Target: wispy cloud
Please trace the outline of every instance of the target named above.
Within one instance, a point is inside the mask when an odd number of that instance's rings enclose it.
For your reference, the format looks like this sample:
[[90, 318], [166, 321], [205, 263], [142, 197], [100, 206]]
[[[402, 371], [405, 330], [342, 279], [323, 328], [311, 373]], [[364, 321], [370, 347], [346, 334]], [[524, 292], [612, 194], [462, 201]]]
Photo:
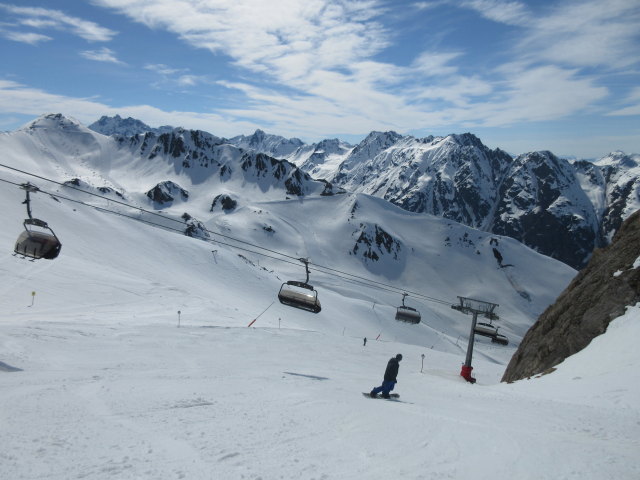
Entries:
[[515, 44], [517, 52], [527, 61], [541, 61], [574, 67], [603, 67], [618, 68], [636, 64], [640, 59], [640, 51], [637, 47], [638, 35], [638, 26], [640, 22], [640, 6], [637, 1], [621, 0], [611, 0], [604, 3], [600, 0], [562, 1], [542, 7], [542, 13], [534, 14], [524, 2], [507, 0], [467, 0], [457, 4], [461, 7], [472, 9], [487, 19], [500, 23], [519, 27], [518, 40]]
[[489, 20], [510, 25], [524, 25], [532, 18], [527, 6], [523, 2], [517, 1], [493, 0], [467, 0], [460, 3], [461, 6], [473, 9]]
[[28, 32], [19, 32], [7, 30], [0, 29], [0, 35], [10, 40], [18, 42], [25, 43], [32, 45], [36, 45], [40, 43], [52, 40], [52, 37], [45, 35], [36, 33]]
[[635, 87], [637, 88], [632, 89], [627, 97], [624, 102], [625, 106], [621, 108], [608, 113], [609, 116], [625, 116], [640, 115], [640, 87]]
[[91, 50], [79, 52], [81, 56], [90, 60], [101, 62], [111, 63], [118, 64], [124, 64], [124, 62], [120, 61], [116, 56], [114, 51], [106, 47], [104, 47], [98, 50]]
[[[638, 62], [637, 33], [632, 27], [640, 23], [639, 12], [623, 0], [577, 2], [560, 0], [549, 7], [513, 0], [445, 0], [419, 1], [410, 4], [412, 15], [441, 8], [463, 8], [484, 19], [499, 23], [501, 34], [511, 35], [511, 44], [500, 52], [499, 63], [486, 63], [476, 71], [462, 41], [450, 47], [432, 43], [410, 49], [412, 56], [396, 60], [388, 53], [401, 36], [387, 24], [391, 3], [374, 0], [283, 0], [276, 2], [251, 0], [91, 0], [94, 5], [105, 7], [151, 29], [168, 31], [192, 47], [209, 51], [217, 63], [228, 59], [234, 68], [223, 67], [225, 77], [200, 75], [191, 70], [163, 64], [148, 64], [143, 68], [155, 74], [157, 88], [194, 91], [198, 85], [211, 84], [228, 89], [230, 98], [242, 100], [236, 103], [226, 102], [216, 115], [191, 112], [165, 112], [149, 107], [127, 107], [130, 116], [135, 108], [158, 119], [158, 123], [193, 125], [194, 119], [206, 119], [213, 132], [223, 135], [239, 133], [241, 126], [275, 128], [280, 132], [309, 139], [338, 132], [354, 134], [390, 128], [403, 132], [431, 126], [507, 126], [516, 123], [554, 120], [601, 107], [609, 92], [601, 80], [608, 70], [622, 69]], [[0, 4], [0, 8], [20, 19], [21, 25], [39, 28], [71, 29], [72, 18], [54, 10]], [[83, 29], [85, 39], [107, 41], [117, 33], [94, 24]], [[118, 63], [115, 53], [107, 48], [85, 51], [82, 55], [93, 60]], [[78, 105], [105, 109], [94, 113], [113, 112], [113, 108], [94, 101], [79, 101]], [[628, 102], [612, 114], [632, 114], [638, 102]], [[31, 93], [55, 106], [55, 97], [43, 92]], [[29, 87], [19, 87], [15, 92], [26, 92]]]
[[221, 114], [183, 111], [165, 111], [149, 105], [127, 105], [115, 107], [102, 102], [95, 98], [80, 98], [48, 93], [41, 89], [33, 88], [14, 81], [0, 79], [0, 114], [17, 114], [38, 116], [47, 112], [60, 112], [73, 117], [86, 124], [90, 124], [102, 115], [115, 115], [130, 116], [141, 120], [151, 125], [178, 125], [186, 128], [201, 129], [227, 136], [232, 136], [240, 132], [255, 130], [259, 126], [252, 122], [231, 122]]
[[381, 11], [373, 1], [355, 1], [333, 2], [322, 0], [303, 2], [290, 0], [279, 2], [245, 1], [218, 1], [194, 3], [183, 0], [157, 0], [153, 2], [112, 0], [96, 0], [97, 4], [115, 9], [134, 20], [153, 28], [163, 28], [174, 33], [193, 46], [228, 55], [237, 65], [273, 78], [285, 78], [289, 83], [305, 78], [311, 71], [348, 68], [364, 59], [369, 59], [388, 45], [388, 36], [381, 24], [373, 20]]
[[578, 72], [551, 65], [524, 68], [519, 63], [502, 68], [504, 76], [503, 88], [496, 90], [497, 94], [490, 102], [482, 102], [474, 106], [473, 112], [482, 126], [502, 126], [520, 122], [545, 121], [563, 118], [581, 111], [607, 97], [609, 92], [607, 88], [598, 85], [594, 79], [581, 77]]
[[158, 75], [158, 80], [152, 84], [157, 87], [166, 86], [193, 87], [197, 85], [215, 83], [205, 76], [191, 74], [189, 69], [181, 68], [180, 69], [171, 67], [164, 64], [146, 64], [143, 68], [155, 73]]
[[177, 74], [184, 71], [184, 70], [172, 68], [164, 64], [146, 64], [143, 69], [149, 70], [158, 74], [168, 76]]
[[638, 25], [640, 25], [640, 6], [637, 1], [613, 0], [605, 2], [598, 0], [590, 0], [581, 2], [563, 2], [548, 13], [536, 19], [523, 37], [520, 48], [543, 61], [578, 67], [621, 68], [636, 64], [640, 61], [640, 49], [638, 49]]
[[[282, 127], [279, 133], [319, 141], [318, 132], [356, 132], [354, 126], [365, 125], [369, 128], [379, 130], [391, 128], [401, 131], [408, 125], [440, 125], [451, 122], [479, 124], [495, 116], [498, 123], [524, 119], [527, 115], [523, 107], [530, 108], [516, 89], [508, 93], [501, 103], [486, 102], [472, 108], [451, 108], [446, 110], [427, 112], [418, 108], [403, 109], [403, 116], [386, 122], [380, 114], [398, 107], [398, 99], [394, 96], [375, 98], [367, 110], [343, 110], [340, 105], [312, 96], [285, 96], [273, 91], [259, 89], [247, 84], [225, 84], [228, 89], [243, 89], [250, 98], [275, 107], [271, 109], [228, 109], [214, 113], [168, 110], [146, 105], [129, 105], [113, 106], [93, 98], [79, 98], [54, 94], [0, 78], [0, 118], [9, 118], [16, 114], [37, 116], [47, 112], [62, 112], [88, 125], [101, 116], [118, 114], [137, 118], [152, 126], [167, 124], [208, 131], [221, 136], [231, 137], [244, 132], [250, 132], [267, 124]], [[638, 131], [613, 138], [592, 136], [586, 139], [582, 136], [562, 137], [563, 142], [550, 143], [549, 139], [536, 143], [535, 148], [550, 148], [589, 156], [605, 154], [608, 144], [627, 151], [637, 151]], [[567, 111], [551, 112], [544, 108], [555, 102], [559, 109], [564, 102], [562, 96], [574, 88], [573, 79], [567, 78], [563, 89], [556, 91], [556, 85], [543, 85], [535, 100], [544, 100], [539, 110], [533, 113], [538, 119]], [[505, 138], [495, 145], [519, 152], [521, 148], [533, 149], [532, 139], [512, 145]], [[523, 81], [521, 88], [528, 91], [527, 83], [539, 84], [534, 77], [543, 78], [556, 72], [541, 71]], [[597, 96], [601, 92], [595, 90], [591, 93]]]
[[108, 42], [118, 33], [93, 22], [76, 17], [67, 15], [58, 10], [36, 7], [26, 7], [3, 3], [0, 3], [0, 10], [4, 10], [9, 16], [4, 22], [14, 22], [17, 24], [38, 29], [49, 28], [69, 32], [91, 42]]
[[430, 0], [428, 1], [421, 1], [415, 2], [411, 5], [414, 9], [419, 10], [428, 10], [436, 8], [444, 4], [448, 3], [449, 0]]
[[[260, 79], [254, 82], [246, 76], [228, 80], [225, 85], [245, 95], [246, 105], [242, 108], [226, 110], [225, 114], [279, 124], [282, 128], [295, 128], [297, 117], [313, 116], [314, 127], [335, 131], [336, 123], [351, 121], [349, 131], [363, 131], [386, 123], [405, 131], [432, 122], [463, 122], [479, 125], [506, 125], [511, 122], [534, 121], [570, 115], [588, 108], [606, 97], [608, 90], [598, 85], [596, 74], [584, 75], [579, 68], [596, 65], [620, 51], [628, 52], [631, 44], [633, 15], [628, 2], [621, 0], [604, 3], [593, 0], [581, 3], [585, 10], [578, 15], [575, 2], [561, 2], [553, 9], [531, 10], [524, 2], [515, 0], [469, 0], [449, 4], [472, 10], [484, 18], [509, 26], [517, 26], [519, 35], [510, 52], [504, 52], [505, 64], [473, 75], [461, 73], [466, 53], [462, 51], [426, 51], [418, 54], [409, 65], [378, 61], [377, 55], [393, 44], [395, 37], [383, 24], [386, 4], [372, 0], [354, 1], [330, 0], [266, 2], [254, 0], [191, 2], [184, 0], [94, 0], [95, 4], [110, 8], [154, 29], [166, 29], [193, 46], [230, 57], [233, 63]], [[431, 9], [443, 1], [412, 3], [414, 9]], [[185, 73], [182, 84], [190, 85], [197, 80]], [[596, 37], [603, 38], [597, 49], [588, 46]], [[318, 125], [322, 118], [328, 119], [325, 126]], [[609, 66], [622, 62], [609, 59]]]

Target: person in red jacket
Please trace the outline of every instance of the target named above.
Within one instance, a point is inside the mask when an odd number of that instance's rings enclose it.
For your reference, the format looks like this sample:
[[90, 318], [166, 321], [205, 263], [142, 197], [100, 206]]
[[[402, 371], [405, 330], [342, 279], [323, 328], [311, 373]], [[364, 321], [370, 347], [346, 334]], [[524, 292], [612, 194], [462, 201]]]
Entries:
[[371, 390], [370, 395], [372, 397], [376, 397], [378, 393], [382, 392], [382, 398], [390, 398], [389, 392], [393, 390], [397, 382], [397, 378], [399, 367], [399, 363], [402, 359], [402, 354], [398, 354], [389, 360], [385, 371], [382, 385]]

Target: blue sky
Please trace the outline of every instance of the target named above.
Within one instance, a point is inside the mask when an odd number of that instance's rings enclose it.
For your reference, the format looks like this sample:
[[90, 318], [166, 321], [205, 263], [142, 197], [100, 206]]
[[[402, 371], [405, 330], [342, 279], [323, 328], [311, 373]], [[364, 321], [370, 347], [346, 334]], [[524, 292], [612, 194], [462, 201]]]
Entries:
[[60, 112], [88, 125], [103, 115], [133, 116], [152, 126], [169, 125], [196, 128], [224, 137], [251, 133], [256, 129], [309, 142], [338, 137], [354, 144], [374, 129], [418, 136], [473, 132], [488, 145], [516, 153], [547, 149], [557, 154], [593, 158], [617, 149], [640, 154], [640, 0], [552, 0], [548, 1], [458, 0], [396, 1], [262, 0], [0, 0], [0, 130], [13, 130], [43, 113]]

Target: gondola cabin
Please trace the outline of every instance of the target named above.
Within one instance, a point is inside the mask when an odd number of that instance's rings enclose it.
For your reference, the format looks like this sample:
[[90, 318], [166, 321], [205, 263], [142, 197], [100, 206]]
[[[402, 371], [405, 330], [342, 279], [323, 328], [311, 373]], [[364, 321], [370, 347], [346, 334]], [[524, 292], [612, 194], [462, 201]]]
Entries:
[[[31, 218], [24, 221], [24, 226], [25, 230], [19, 236], [15, 244], [14, 253], [34, 259], [54, 259], [59, 255], [61, 248], [61, 243], [53, 231], [48, 227], [47, 223], [41, 220]], [[34, 225], [45, 230], [34, 230]]]
[[39, 191], [38, 187], [28, 182], [19, 186], [26, 192], [26, 200], [22, 203], [26, 205], [28, 218], [24, 220], [23, 224], [25, 231], [21, 233], [16, 241], [14, 249], [15, 254], [34, 259], [54, 259], [60, 254], [61, 244], [58, 238], [46, 222], [32, 217], [30, 201], [30, 193], [34, 193]]
[[397, 308], [395, 320], [409, 323], [414, 324], [419, 324], [421, 320], [421, 316], [419, 312], [414, 308], [406, 306], [401, 306]]
[[305, 282], [289, 281], [282, 285], [278, 294], [279, 301], [283, 304], [315, 313], [319, 313], [321, 310], [321, 305], [318, 299], [317, 291], [310, 285]]

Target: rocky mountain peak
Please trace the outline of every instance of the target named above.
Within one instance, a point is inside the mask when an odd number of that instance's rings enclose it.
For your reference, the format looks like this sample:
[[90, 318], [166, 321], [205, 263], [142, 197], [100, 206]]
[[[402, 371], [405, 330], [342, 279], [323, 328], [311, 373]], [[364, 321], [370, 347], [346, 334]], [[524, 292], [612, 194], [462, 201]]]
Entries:
[[595, 163], [602, 166], [613, 166], [625, 168], [636, 168], [640, 167], [640, 155], [629, 155], [621, 151], [616, 151], [609, 154], [596, 162]]
[[461, 134], [452, 134], [447, 137], [452, 140], [456, 143], [462, 146], [467, 146], [479, 148], [486, 148], [479, 138], [473, 134], [468, 132]]
[[78, 121], [70, 117], [65, 116], [60, 113], [50, 113], [42, 115], [33, 121], [26, 125], [23, 129], [40, 129], [44, 128], [68, 130], [86, 129], [85, 127]]
[[305, 144], [299, 138], [292, 138], [288, 139], [281, 136], [269, 134], [260, 129], [256, 129], [254, 133], [248, 136], [242, 135], [234, 137], [229, 140], [230, 143], [243, 149], [254, 150], [259, 153], [262, 153], [279, 158], [284, 158]]
[[158, 134], [166, 133], [172, 131], [174, 127], [164, 126], [157, 128], [153, 128], [141, 121], [131, 117], [123, 118], [117, 114], [113, 117], [103, 116], [97, 121], [87, 127], [92, 130], [107, 136], [116, 135], [120, 135], [129, 137], [140, 134], [151, 132]]
[[399, 134], [393, 131], [382, 132], [376, 131], [371, 131], [356, 147], [356, 151], [367, 149], [371, 152], [371, 148], [388, 148], [394, 144], [403, 137]]

